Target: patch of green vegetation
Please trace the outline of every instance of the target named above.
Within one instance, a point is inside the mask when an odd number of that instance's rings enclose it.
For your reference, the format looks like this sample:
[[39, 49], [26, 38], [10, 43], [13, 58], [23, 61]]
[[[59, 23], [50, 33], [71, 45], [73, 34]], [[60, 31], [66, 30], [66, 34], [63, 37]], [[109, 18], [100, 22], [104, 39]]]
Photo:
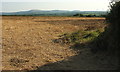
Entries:
[[79, 31], [81, 30], [71, 33], [66, 33], [62, 35], [59, 36], [60, 38], [56, 40], [56, 43], [61, 43], [59, 42], [66, 44], [71, 44], [84, 43], [92, 41], [99, 36], [100, 33], [103, 32], [103, 29], [96, 29], [98, 30], [86, 31]]
[[89, 31], [85, 32], [86, 34], [81, 38], [81, 42], [86, 42], [94, 40], [97, 36], [98, 38], [98, 35], [101, 33], [97, 30], [95, 31]]

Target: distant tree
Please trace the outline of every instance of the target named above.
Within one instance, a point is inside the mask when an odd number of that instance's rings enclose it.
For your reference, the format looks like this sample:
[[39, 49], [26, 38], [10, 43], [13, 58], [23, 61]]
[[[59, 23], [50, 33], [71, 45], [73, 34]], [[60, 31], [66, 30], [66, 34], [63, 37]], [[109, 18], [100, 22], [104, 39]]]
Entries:
[[82, 14], [76, 14], [72, 16], [84, 17], [84, 15]]
[[84, 17], [84, 15], [83, 14], [79, 14], [80, 17]]
[[74, 14], [76, 15], [72, 15], [75, 16], [79, 16], [79, 14]]

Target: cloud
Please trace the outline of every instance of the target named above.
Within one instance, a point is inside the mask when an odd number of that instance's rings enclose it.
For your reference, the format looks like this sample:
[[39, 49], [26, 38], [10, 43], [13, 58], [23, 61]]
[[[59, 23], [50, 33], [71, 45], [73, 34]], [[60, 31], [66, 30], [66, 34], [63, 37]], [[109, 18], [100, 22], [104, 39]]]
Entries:
[[111, 2], [119, 2], [120, 0], [111, 0]]
[[[73, 3], [73, 0], [4, 0], [0, 0], [0, 1], [5, 2], [63, 2], [68, 1], [66, 2], [72, 1]], [[74, 0], [75, 1], [80, 1], [78, 0]], [[82, 1], [83, 0], [81, 0], [81, 1]]]

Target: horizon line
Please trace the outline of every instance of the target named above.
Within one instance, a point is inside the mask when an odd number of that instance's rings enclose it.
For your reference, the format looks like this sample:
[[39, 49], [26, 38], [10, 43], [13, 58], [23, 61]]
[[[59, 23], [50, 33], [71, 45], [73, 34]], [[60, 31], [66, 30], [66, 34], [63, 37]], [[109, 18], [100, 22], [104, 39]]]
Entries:
[[29, 11], [34, 10], [32, 11], [37, 10], [41, 11], [39, 10], [44, 11], [51, 11], [55, 10], [64, 11], [109, 11], [107, 10], [69, 10], [57, 9], [32, 9], [28, 10], [24, 10], [14, 11], [0, 11], [1, 12], [18, 12], [25, 11]]

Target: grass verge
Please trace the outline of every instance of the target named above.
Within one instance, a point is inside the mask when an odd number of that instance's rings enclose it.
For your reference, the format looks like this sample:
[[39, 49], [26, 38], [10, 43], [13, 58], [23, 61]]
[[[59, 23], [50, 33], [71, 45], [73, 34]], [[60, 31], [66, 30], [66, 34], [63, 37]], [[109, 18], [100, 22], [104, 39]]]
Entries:
[[81, 44], [79, 43], [85, 43], [90, 42], [97, 38], [99, 35], [99, 34], [103, 32], [105, 30], [103, 28], [94, 30], [86, 31], [79, 31], [81, 30], [70, 33], [65, 33], [61, 35], [59, 35], [59, 38], [52, 41], [56, 42], [54, 43], [68, 44], [79, 44], [77, 43]]

